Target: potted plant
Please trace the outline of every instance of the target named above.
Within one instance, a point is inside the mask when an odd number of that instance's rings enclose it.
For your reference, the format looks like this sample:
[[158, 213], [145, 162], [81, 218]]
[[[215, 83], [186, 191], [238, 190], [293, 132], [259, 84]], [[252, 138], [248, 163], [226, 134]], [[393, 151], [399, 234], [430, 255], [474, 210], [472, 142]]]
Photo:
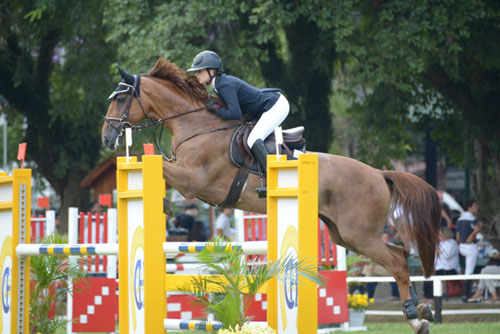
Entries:
[[[194, 303], [203, 306], [207, 313], [212, 313], [217, 321], [222, 323], [224, 329], [219, 330], [219, 334], [275, 333], [273, 329], [253, 326], [247, 323], [252, 319], [246, 315], [251, 302], [259, 290], [272, 278], [284, 279], [284, 275], [292, 271], [296, 271], [299, 277], [305, 278], [323, 286], [322, 279], [315, 270], [316, 262], [296, 259], [290, 256], [275, 262], [259, 263], [252, 261], [248, 262], [245, 254], [237, 247], [228, 247], [226, 242], [220, 239], [215, 239], [201, 252], [197, 256], [202, 263], [204, 268], [218, 275], [196, 276], [187, 284], [179, 289], [195, 297]], [[215, 285], [220, 292], [207, 295], [207, 285]], [[219, 279], [222, 275], [224, 280]]]
[[374, 302], [374, 298], [368, 299], [368, 295], [359, 293], [353, 294], [348, 294], [349, 322], [349, 327], [360, 327], [363, 325], [365, 317], [365, 312], [367, 308], [370, 304]]

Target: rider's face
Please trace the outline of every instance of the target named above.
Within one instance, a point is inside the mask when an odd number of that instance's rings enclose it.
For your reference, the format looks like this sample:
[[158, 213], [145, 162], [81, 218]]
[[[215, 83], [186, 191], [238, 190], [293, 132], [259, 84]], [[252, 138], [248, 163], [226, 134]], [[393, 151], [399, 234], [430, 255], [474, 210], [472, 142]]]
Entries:
[[[210, 77], [207, 71], [207, 69], [202, 69], [195, 72], [195, 75], [199, 82], [206, 85], [210, 83]], [[213, 76], [214, 73], [214, 70], [212, 69], [209, 70]]]

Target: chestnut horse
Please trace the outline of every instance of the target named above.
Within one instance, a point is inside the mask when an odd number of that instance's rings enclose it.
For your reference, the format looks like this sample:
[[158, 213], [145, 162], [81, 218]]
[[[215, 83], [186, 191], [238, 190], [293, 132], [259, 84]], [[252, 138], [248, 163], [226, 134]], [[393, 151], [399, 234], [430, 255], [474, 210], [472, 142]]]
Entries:
[[[367, 256], [387, 269], [396, 280], [400, 293], [404, 317], [416, 333], [429, 333], [430, 308], [425, 304], [419, 304], [415, 294], [410, 287], [409, 270], [407, 259], [408, 249], [412, 246], [418, 249], [425, 277], [433, 274], [435, 253], [439, 232], [441, 204], [436, 191], [424, 181], [409, 173], [379, 170], [350, 158], [317, 152], [319, 159], [319, 216], [327, 226], [332, 240], [350, 250]], [[243, 121], [224, 120], [203, 108], [210, 98], [206, 89], [192, 76], [168, 61], [160, 58], [148, 74], [132, 76], [120, 69], [123, 80], [112, 95], [102, 131], [102, 141], [109, 149], [115, 149], [126, 126], [136, 129], [140, 122], [146, 120], [147, 124], [163, 124], [172, 134], [172, 159], [163, 163], [165, 181], [188, 198], [198, 198], [216, 205], [222, 203], [227, 195], [238, 168], [233, 165], [229, 156], [229, 142], [236, 125]], [[251, 174], [234, 208], [261, 213], [266, 213], [266, 199], [259, 199], [254, 189], [261, 185], [258, 176]], [[405, 246], [387, 245], [382, 240], [383, 227], [387, 223], [400, 234]]]

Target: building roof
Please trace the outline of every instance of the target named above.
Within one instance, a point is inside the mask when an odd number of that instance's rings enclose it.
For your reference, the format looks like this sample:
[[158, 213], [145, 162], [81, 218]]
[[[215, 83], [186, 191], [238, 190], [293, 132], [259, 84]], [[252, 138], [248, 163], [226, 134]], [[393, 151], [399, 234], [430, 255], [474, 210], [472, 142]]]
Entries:
[[102, 162], [93, 169], [80, 183], [81, 188], [83, 189], [92, 187], [95, 183], [97, 181], [103, 176], [111, 172], [116, 172], [116, 157], [123, 154], [115, 154]]

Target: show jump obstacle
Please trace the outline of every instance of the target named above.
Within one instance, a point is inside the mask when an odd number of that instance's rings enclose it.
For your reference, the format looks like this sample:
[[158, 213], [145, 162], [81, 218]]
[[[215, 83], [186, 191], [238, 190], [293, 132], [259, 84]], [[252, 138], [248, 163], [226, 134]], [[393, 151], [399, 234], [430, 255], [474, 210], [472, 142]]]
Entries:
[[[179, 286], [191, 281], [193, 275], [175, 275], [165, 274], [166, 252], [199, 252], [207, 243], [165, 243], [166, 218], [163, 212], [163, 198], [165, 194], [165, 183], [162, 176], [162, 157], [152, 156], [144, 156], [141, 163], [135, 158], [118, 158], [117, 169], [119, 244], [97, 245], [29, 245], [29, 229], [25, 229], [29, 223], [31, 170], [15, 170], [12, 176], [0, 176], [0, 220], [3, 225], [0, 229], [2, 281], [2, 296], [3, 310], [0, 326], [0, 333], [29, 333], [28, 315], [29, 311], [29, 255], [113, 255], [119, 253], [119, 305], [120, 333], [139, 334], [163, 333], [165, 329], [217, 329], [221, 327], [221, 323], [206, 321], [185, 321], [177, 319], [167, 319], [167, 292], [177, 291]], [[269, 225], [267, 248], [265, 243], [242, 243], [232, 244], [249, 253], [267, 253], [268, 259], [275, 260], [293, 253], [300, 259], [315, 259], [317, 255], [318, 161], [316, 154], [301, 154], [298, 160], [288, 161], [283, 157], [278, 161], [276, 156], [268, 156], [268, 197], [267, 201]], [[261, 291], [268, 294], [268, 325], [276, 329], [278, 333], [315, 333], [317, 329], [317, 285], [308, 281], [297, 283], [297, 273], [291, 272], [284, 281], [273, 280]]]
[[0, 332], [4, 334], [29, 333], [29, 257], [16, 257], [16, 244], [30, 242], [31, 192], [31, 169], [15, 169], [10, 177], [5, 173], [0, 173], [0, 238], [1, 252], [0, 257], [1, 279], [2, 315], [0, 319]]
[[[196, 253], [206, 247], [207, 243], [186, 243], [164, 242], [165, 234], [165, 217], [162, 209], [165, 186], [162, 180], [162, 161], [160, 156], [144, 156], [142, 163], [119, 158], [118, 163], [117, 183], [120, 255], [119, 254], [120, 286], [120, 332], [131, 333], [158, 333], [165, 329], [217, 329], [221, 327], [221, 323], [208, 321], [185, 321], [177, 319], [167, 319], [167, 303], [166, 292], [178, 291], [178, 286], [183, 286], [192, 280], [192, 275], [165, 274], [165, 253]], [[246, 243], [232, 244], [239, 247], [246, 253], [267, 253], [270, 260], [274, 260], [284, 257], [290, 253], [294, 253], [300, 258], [316, 259], [317, 254], [318, 160], [315, 154], [304, 154], [299, 156], [299, 160], [287, 161], [283, 156], [279, 162], [275, 156], [268, 156], [268, 195], [269, 235], [268, 242]], [[317, 329], [317, 285], [311, 282], [297, 283], [296, 273], [291, 273], [285, 283], [274, 279], [263, 289], [268, 295], [268, 325], [278, 330], [278, 333], [315, 333]], [[209, 287], [208, 292], [215, 291], [216, 287]], [[148, 222], [162, 222], [156, 224]]]

